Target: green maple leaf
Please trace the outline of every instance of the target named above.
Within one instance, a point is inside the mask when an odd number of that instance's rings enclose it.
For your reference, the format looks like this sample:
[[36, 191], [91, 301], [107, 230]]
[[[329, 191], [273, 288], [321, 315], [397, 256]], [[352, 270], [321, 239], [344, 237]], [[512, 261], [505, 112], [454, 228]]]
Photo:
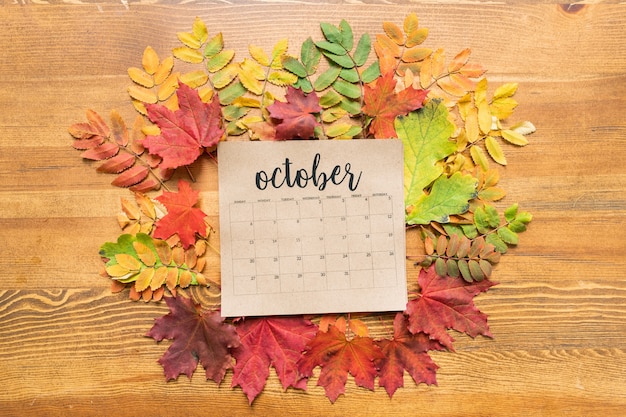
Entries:
[[433, 221], [441, 223], [448, 223], [450, 215], [464, 213], [469, 209], [469, 201], [477, 196], [477, 181], [472, 175], [463, 175], [458, 171], [450, 177], [442, 176], [436, 179], [428, 195], [424, 193], [412, 204], [412, 209], [407, 215], [406, 220], [408, 224], [427, 224]]
[[436, 163], [455, 152], [456, 144], [449, 139], [454, 130], [454, 126], [448, 119], [448, 111], [442, 103], [433, 100], [420, 109], [410, 113], [406, 116], [398, 116], [395, 121], [395, 129], [404, 146], [404, 175], [405, 203], [407, 207], [414, 206], [417, 200], [423, 198], [424, 190], [443, 173], [443, 167]]

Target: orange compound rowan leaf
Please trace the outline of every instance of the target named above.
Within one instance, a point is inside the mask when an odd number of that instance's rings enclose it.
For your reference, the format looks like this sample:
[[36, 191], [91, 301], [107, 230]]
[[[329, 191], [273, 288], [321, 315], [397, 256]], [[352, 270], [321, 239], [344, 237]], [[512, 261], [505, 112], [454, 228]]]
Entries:
[[178, 183], [178, 192], [166, 192], [155, 198], [165, 206], [168, 213], [155, 224], [154, 237], [157, 238], [166, 239], [177, 233], [181, 243], [185, 249], [194, 244], [196, 240], [195, 237], [196, 232], [202, 236], [206, 236], [207, 228], [205, 221], [206, 214], [201, 209], [193, 207], [198, 201], [199, 191], [194, 191], [187, 182], [180, 180]]
[[397, 389], [404, 386], [403, 377], [405, 369], [417, 384], [424, 383], [431, 385], [436, 385], [436, 371], [438, 367], [427, 354], [427, 350], [444, 350], [443, 346], [430, 338], [424, 333], [411, 334], [407, 328], [408, 322], [403, 313], [397, 313], [394, 320], [394, 334], [392, 339], [383, 339], [375, 342], [385, 357], [374, 361], [378, 369], [379, 381], [379, 386], [384, 387], [391, 398]]
[[384, 357], [379, 347], [375, 345], [372, 338], [357, 336], [350, 340], [346, 339], [345, 334], [340, 332], [336, 327], [330, 326], [327, 332], [319, 332], [309, 344], [306, 351], [298, 362], [298, 367], [301, 374], [306, 377], [312, 376], [314, 367], [320, 366], [321, 370], [317, 386], [323, 386], [327, 396], [333, 404], [339, 396], [345, 392], [348, 373], [355, 377], [355, 383], [359, 386], [374, 390], [374, 380], [377, 374], [374, 361]]
[[226, 371], [232, 367], [231, 349], [240, 346], [239, 338], [233, 326], [225, 323], [218, 311], [204, 311], [190, 299], [179, 297], [164, 297], [170, 310], [168, 314], [155, 320], [155, 324], [146, 336], [153, 338], [158, 342], [164, 339], [173, 339], [173, 342], [158, 362], [163, 366], [166, 380], [177, 379], [179, 375], [186, 374], [190, 379], [199, 361], [205, 370], [207, 379], [211, 379], [219, 384], [224, 377]]
[[129, 131], [121, 115], [113, 109], [110, 116], [110, 127], [94, 110], [87, 110], [87, 123], [77, 123], [69, 127], [69, 132], [74, 138], [73, 148], [84, 151], [80, 154], [83, 158], [95, 161], [104, 161], [97, 168], [97, 172], [112, 174], [116, 174], [116, 178], [112, 181], [112, 185], [120, 187], [128, 187], [133, 191], [148, 191], [160, 188], [161, 183], [167, 178], [168, 173], [164, 172], [160, 175], [151, 169], [157, 168], [161, 160], [145, 154], [142, 144], [144, 137], [142, 132], [143, 124], [143, 119], [139, 116]]
[[158, 104], [147, 105], [148, 116], [160, 129], [160, 135], [148, 135], [142, 144], [151, 153], [159, 156], [164, 160], [160, 163], [162, 168], [175, 168], [191, 164], [201, 155], [204, 149], [216, 145], [223, 136], [221, 107], [217, 95], [213, 96], [212, 100], [207, 104], [202, 101], [197, 91], [183, 83], [179, 83], [179, 87], [176, 93], [178, 100], [179, 110], [173, 111], [165, 106]]
[[467, 283], [462, 277], [438, 277], [434, 265], [426, 269], [421, 269], [418, 280], [421, 291], [420, 297], [407, 303], [406, 313], [409, 321], [408, 330], [414, 334], [423, 332], [450, 350], [454, 350], [452, 344], [454, 339], [448, 334], [447, 329], [451, 329], [467, 334], [472, 337], [479, 335], [491, 337], [487, 322], [487, 316], [476, 308], [473, 302], [473, 297], [488, 290], [492, 286], [497, 284], [486, 279], [478, 282]]
[[235, 326], [242, 345], [232, 351], [236, 361], [232, 383], [233, 387], [240, 386], [251, 404], [259, 393], [264, 389], [269, 373], [269, 366], [274, 367], [284, 389], [291, 387], [305, 390], [307, 379], [298, 373], [297, 362], [301, 356], [302, 351], [315, 335], [317, 328], [310, 320], [295, 316], [297, 317], [288, 317], [247, 318]]
[[363, 113], [373, 118], [368, 130], [376, 138], [396, 138], [397, 134], [394, 127], [394, 121], [397, 116], [407, 114], [411, 111], [421, 108], [428, 92], [429, 91], [416, 89], [411, 86], [397, 93], [395, 92], [396, 82], [393, 73], [386, 73], [376, 81], [375, 86], [367, 85], [365, 87]]

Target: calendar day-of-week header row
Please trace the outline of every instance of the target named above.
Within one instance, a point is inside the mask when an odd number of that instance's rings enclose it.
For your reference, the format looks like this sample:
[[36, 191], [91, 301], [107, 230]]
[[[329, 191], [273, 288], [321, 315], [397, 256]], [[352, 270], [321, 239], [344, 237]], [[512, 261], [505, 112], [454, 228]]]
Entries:
[[298, 199], [296, 198], [281, 198], [280, 200], [262, 199], [258, 199], [250, 201], [246, 200], [234, 200], [231, 204], [239, 204], [260, 202], [285, 201], [311, 200], [333, 199], [350, 198], [376, 197], [387, 196], [389, 193], [382, 192], [380, 193], [374, 193], [371, 195], [356, 194], [344, 195], [338, 195], [316, 196], [305, 196]]

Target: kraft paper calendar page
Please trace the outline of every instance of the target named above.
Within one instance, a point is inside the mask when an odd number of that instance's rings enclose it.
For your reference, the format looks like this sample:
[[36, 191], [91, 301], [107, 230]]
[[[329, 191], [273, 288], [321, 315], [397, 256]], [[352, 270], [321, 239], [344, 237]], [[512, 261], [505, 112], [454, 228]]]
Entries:
[[222, 315], [226, 317], [353, 312], [402, 311], [407, 302], [405, 266], [405, 223], [403, 177], [403, 150], [401, 140], [353, 140], [347, 141], [224, 142], [219, 144], [219, 192], [222, 293]]

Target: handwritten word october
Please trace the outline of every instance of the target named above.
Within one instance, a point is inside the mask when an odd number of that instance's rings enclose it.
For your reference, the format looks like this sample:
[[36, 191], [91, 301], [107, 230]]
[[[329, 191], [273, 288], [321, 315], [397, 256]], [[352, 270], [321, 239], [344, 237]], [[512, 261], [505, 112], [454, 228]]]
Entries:
[[348, 188], [352, 191], [356, 191], [363, 171], [359, 171], [357, 176], [351, 170], [352, 168], [350, 163], [346, 163], [343, 168], [339, 165], [335, 166], [330, 173], [322, 172], [318, 172], [321, 157], [318, 152], [314, 157], [310, 173], [304, 168], [296, 170], [292, 169], [292, 163], [287, 157], [281, 166], [274, 168], [270, 176], [266, 171], [261, 170], [256, 173], [256, 187], [260, 190], [265, 190], [269, 185], [274, 188], [279, 188], [285, 185], [290, 188], [296, 187], [305, 188], [310, 182], [321, 191], [324, 190], [329, 182], [335, 185], [341, 185], [346, 179]]

